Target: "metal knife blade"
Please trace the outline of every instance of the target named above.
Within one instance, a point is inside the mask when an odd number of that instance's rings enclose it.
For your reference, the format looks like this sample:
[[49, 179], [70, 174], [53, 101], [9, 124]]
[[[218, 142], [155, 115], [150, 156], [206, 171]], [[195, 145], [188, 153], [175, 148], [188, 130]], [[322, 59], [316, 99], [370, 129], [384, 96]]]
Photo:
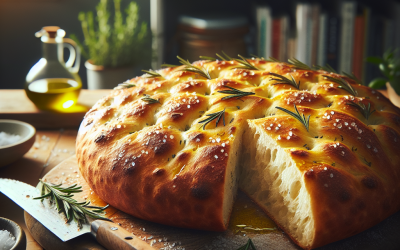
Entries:
[[91, 233], [99, 243], [108, 249], [139, 250], [153, 250], [156, 249], [131, 234], [121, 227], [111, 222], [99, 220], [95, 220], [89, 224], [82, 224], [82, 228], [78, 229], [77, 223], [73, 221], [67, 224], [63, 215], [58, 213], [56, 209], [45, 199], [43, 203], [38, 200], [32, 199], [40, 196], [40, 190], [28, 184], [15, 180], [0, 178], [0, 192], [4, 193], [8, 197], [21, 207], [50, 231], [63, 241], [67, 241], [74, 238], [87, 233]]
[[90, 225], [84, 223], [79, 231], [76, 222], [73, 221], [66, 225], [64, 216], [58, 213], [56, 209], [53, 208], [45, 198], [43, 203], [39, 200], [35, 200], [32, 198], [41, 196], [40, 190], [28, 184], [19, 181], [8, 179], [0, 178], [0, 191], [11, 199], [52, 232], [63, 241], [67, 241], [86, 233], [90, 233]]

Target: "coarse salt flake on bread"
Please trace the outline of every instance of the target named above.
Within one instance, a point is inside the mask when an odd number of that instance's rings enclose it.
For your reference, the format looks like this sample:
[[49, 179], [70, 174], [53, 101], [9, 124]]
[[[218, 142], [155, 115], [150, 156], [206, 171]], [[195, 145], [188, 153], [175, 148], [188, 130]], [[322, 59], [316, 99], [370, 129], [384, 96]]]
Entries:
[[82, 120], [77, 139], [77, 155], [80, 171], [94, 192], [111, 205], [138, 218], [173, 226], [218, 231], [226, 230], [237, 189], [241, 189], [252, 199], [300, 246], [307, 249], [315, 248], [354, 235], [378, 223], [400, 209], [400, 157], [400, 110], [377, 91], [357, 83], [357, 79], [322, 70], [315, 70], [295, 60], [288, 63], [255, 59], [221, 57], [217, 60], [209, 59], [191, 63], [181, 59], [183, 65], [152, 71], [121, 84], [94, 105]]

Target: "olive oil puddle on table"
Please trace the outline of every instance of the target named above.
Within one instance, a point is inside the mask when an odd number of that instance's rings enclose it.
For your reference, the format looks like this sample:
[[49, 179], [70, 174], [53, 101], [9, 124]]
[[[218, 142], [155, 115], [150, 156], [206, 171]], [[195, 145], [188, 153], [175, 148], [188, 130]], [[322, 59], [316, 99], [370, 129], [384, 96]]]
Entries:
[[278, 228], [274, 222], [248, 197], [243, 192], [239, 191], [237, 195], [236, 200], [233, 206], [232, 212], [228, 229], [229, 230], [236, 234], [242, 233], [261, 234], [267, 234], [273, 232], [277, 232]]

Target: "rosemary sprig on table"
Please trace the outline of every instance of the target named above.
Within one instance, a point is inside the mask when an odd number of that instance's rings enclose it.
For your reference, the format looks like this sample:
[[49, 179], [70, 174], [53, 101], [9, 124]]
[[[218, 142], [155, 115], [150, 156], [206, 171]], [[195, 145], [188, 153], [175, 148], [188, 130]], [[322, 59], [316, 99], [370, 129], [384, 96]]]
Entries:
[[232, 87], [226, 86], [225, 87], [231, 90], [225, 90], [217, 91], [217, 92], [225, 94], [229, 94], [229, 96], [226, 96], [221, 99], [222, 100], [231, 99], [229, 98], [234, 98], [239, 99], [245, 96], [252, 95], [256, 94], [253, 92], [249, 92], [241, 91]]
[[104, 207], [93, 206], [89, 206], [90, 201], [84, 202], [78, 202], [73, 198], [73, 193], [77, 193], [82, 192], [82, 187], [75, 184], [68, 187], [61, 187], [61, 184], [56, 185], [52, 185], [41, 180], [40, 179], [40, 184], [42, 185], [40, 197], [36, 197], [33, 199], [39, 199], [42, 201], [46, 198], [50, 198], [50, 204], [55, 203], [59, 213], [64, 213], [67, 219], [67, 224], [73, 220], [77, 222], [79, 228], [82, 228], [82, 223], [88, 223], [87, 216], [94, 219], [98, 219], [111, 221], [111, 220], [103, 216], [105, 208], [108, 208], [108, 205]]
[[223, 122], [224, 127], [225, 125], [225, 109], [224, 109], [221, 111], [209, 114], [207, 114], [205, 115], [209, 117], [203, 120], [198, 122], [199, 123], [204, 123], [203, 128], [204, 131], [205, 129], [206, 125], [212, 121], [216, 119], [216, 127], [217, 127], [219, 122], [222, 116]]
[[292, 75], [290, 75], [292, 79], [289, 79], [281, 75], [271, 72], [269, 72], [269, 74], [274, 76], [278, 78], [271, 78], [271, 80], [275, 80], [279, 82], [273, 84], [273, 85], [284, 84], [288, 84], [296, 88], [296, 89], [300, 89], [300, 81], [297, 83]]
[[359, 84], [362, 85], [361, 79], [360, 81], [353, 73], [350, 74], [345, 72], [341, 72], [344, 73], [342, 74], [349, 78], [353, 80]]
[[148, 78], [158, 77], [162, 77], [160, 74], [155, 71], [150, 69], [149, 71], [146, 70], [142, 70], [142, 72], [144, 72], [148, 75], [144, 76]]
[[251, 250], [256, 250], [255, 246], [251, 239], [249, 238], [246, 244], [237, 249], [238, 250], [248, 250], [253, 249]]
[[328, 71], [326, 72], [334, 73], [338, 73], [328, 64], [324, 65], [326, 66], [314, 65], [314, 69], [319, 70]]
[[293, 59], [288, 59], [289, 64], [290, 64], [299, 69], [308, 70], [312, 70], [309, 66], [295, 58], [291, 58]]
[[330, 81], [334, 82], [340, 85], [337, 87], [343, 89], [351, 94], [351, 95], [356, 96], [357, 94], [356, 90], [345, 80], [342, 77], [336, 78], [326, 75], [322, 75], [325, 77]]
[[370, 115], [376, 111], [376, 110], [371, 111], [371, 105], [369, 102], [367, 108], [364, 103], [360, 101], [357, 103], [356, 103], [352, 101], [348, 101], [347, 103], [346, 101], [346, 105], [352, 106], [358, 109], [363, 116], [368, 120]]
[[145, 94], [143, 95], [145, 96], [140, 99], [144, 101], [148, 104], [160, 103], [158, 99], [154, 99], [149, 96], [151, 95]]
[[137, 86], [133, 84], [128, 82], [124, 82], [119, 84], [113, 89], [125, 89]]
[[298, 120], [306, 127], [307, 131], [309, 131], [309, 123], [310, 117], [311, 115], [308, 116], [307, 119], [306, 119], [304, 114], [300, 115], [300, 114], [295, 104], [294, 103], [294, 108], [296, 113], [293, 112], [284, 108], [277, 106], [276, 108], [287, 113], [288, 114], [292, 116]]

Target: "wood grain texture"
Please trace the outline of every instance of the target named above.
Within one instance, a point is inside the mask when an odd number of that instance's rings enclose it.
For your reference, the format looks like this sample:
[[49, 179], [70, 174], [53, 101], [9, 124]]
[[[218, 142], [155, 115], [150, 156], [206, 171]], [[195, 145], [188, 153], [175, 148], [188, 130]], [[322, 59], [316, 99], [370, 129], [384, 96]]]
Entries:
[[[228, 230], [222, 233], [185, 229], [162, 225], [138, 219], [119, 211], [114, 208], [108, 208], [107, 215], [115, 223], [122, 227], [138, 239], [148, 243], [154, 242], [153, 246], [161, 250], [165, 247], [171, 247], [171, 249], [230, 249], [236, 249], [247, 241], [248, 237], [252, 239], [258, 249], [300, 249], [279, 229], [267, 234], [254, 233], [247, 230], [246, 232], [237, 231], [236, 224], [245, 224], [249, 225], [255, 222], [248, 217], [243, 218], [239, 223], [237, 219], [240, 215], [233, 213], [231, 217], [231, 224]], [[398, 249], [400, 245], [400, 211], [378, 225], [350, 238], [330, 244], [318, 249], [322, 250], [341, 249], [346, 250], [371, 249]], [[75, 156], [72, 156], [47, 173], [44, 179], [51, 182], [56, 183], [62, 182], [66, 185], [76, 183], [83, 186], [84, 192], [79, 194], [76, 198], [83, 200], [90, 200], [93, 204], [101, 206], [106, 205], [88, 187], [81, 175], [79, 175]], [[257, 208], [250, 199], [240, 192], [234, 205], [234, 210], [245, 207], [256, 214]], [[261, 214], [254, 215], [257, 220], [262, 221], [268, 217], [260, 211]], [[99, 244], [95, 242], [92, 244]]]
[[103, 246], [104, 246], [108, 249], [133, 250], [156, 250], [154, 248], [133, 235], [123, 228], [111, 222], [107, 221], [95, 220], [97, 221], [92, 222], [92, 231], [94, 227], [97, 229], [96, 236], [97, 241]]
[[93, 106], [95, 102], [108, 93], [111, 90], [81, 90], [81, 92], [78, 100], [79, 108], [77, 111], [70, 113], [58, 113], [39, 110], [27, 97], [24, 90], [0, 90], [0, 119], [11, 119], [23, 121], [31, 124], [37, 129], [73, 128], [78, 128], [85, 114], [89, 108]]
[[[46, 172], [53, 168], [67, 158], [74, 154], [75, 150], [75, 137], [72, 135], [76, 134], [76, 130], [56, 130], [37, 130], [36, 141], [34, 145], [24, 156], [24, 157], [13, 163], [0, 169], [0, 177], [14, 179], [27, 183], [34, 186], [37, 185], [38, 181], [43, 175]], [[39, 250], [43, 249], [35, 240], [31, 235], [24, 222], [24, 211], [10, 199], [1, 193], [0, 194], [0, 204], [2, 204], [0, 211], [0, 216], [10, 219], [14, 221], [21, 226], [25, 233], [27, 241], [27, 250]], [[61, 148], [61, 152], [57, 151]]]

